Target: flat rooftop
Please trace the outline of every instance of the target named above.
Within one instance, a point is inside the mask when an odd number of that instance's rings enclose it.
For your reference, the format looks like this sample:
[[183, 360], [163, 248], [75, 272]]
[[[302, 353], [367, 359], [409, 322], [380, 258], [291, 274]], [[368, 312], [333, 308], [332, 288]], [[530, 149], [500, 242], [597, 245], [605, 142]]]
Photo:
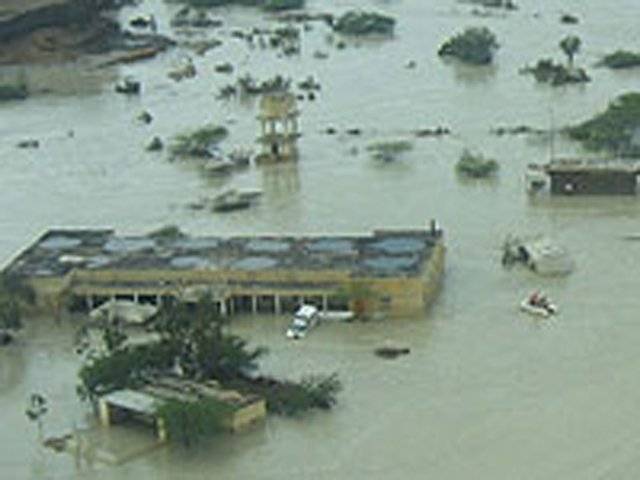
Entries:
[[151, 235], [119, 236], [111, 229], [52, 229], [47, 231], [21, 253], [6, 267], [4, 271], [28, 277], [62, 277], [73, 269], [90, 270], [219, 270], [242, 271], [287, 270], [305, 271], [314, 270], [343, 270], [355, 276], [381, 277], [418, 275], [443, 231], [437, 229], [433, 231], [426, 228], [413, 230], [379, 230], [367, 235], [310, 236], [198, 237], [183, 236], [161, 237]]
[[0, 3], [0, 22], [11, 19], [11, 18], [25, 13], [29, 11], [55, 5], [68, 3], [70, 0], [2, 0]]
[[640, 163], [636, 161], [628, 161], [612, 159], [590, 159], [586, 160], [582, 159], [558, 159], [552, 161], [545, 166], [546, 171], [549, 173], [587, 172], [620, 172], [632, 174], [640, 174]]

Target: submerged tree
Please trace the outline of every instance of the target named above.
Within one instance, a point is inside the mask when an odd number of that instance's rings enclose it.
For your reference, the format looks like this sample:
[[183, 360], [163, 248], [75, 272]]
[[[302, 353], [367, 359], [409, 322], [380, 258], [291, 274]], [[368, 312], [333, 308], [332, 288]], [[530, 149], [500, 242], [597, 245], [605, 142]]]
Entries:
[[564, 52], [567, 57], [569, 67], [572, 69], [575, 55], [579, 52], [581, 45], [581, 41], [579, 37], [574, 35], [568, 35], [562, 39], [559, 43], [560, 49]]
[[452, 37], [443, 43], [438, 50], [438, 56], [452, 56], [464, 62], [476, 65], [483, 65], [492, 63], [494, 53], [499, 47], [496, 37], [487, 27], [470, 27], [463, 32]]

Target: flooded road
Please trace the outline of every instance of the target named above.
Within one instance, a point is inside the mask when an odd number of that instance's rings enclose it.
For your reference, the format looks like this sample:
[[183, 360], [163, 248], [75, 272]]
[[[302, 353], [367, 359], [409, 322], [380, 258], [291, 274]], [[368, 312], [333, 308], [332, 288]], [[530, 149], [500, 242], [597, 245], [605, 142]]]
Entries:
[[[263, 363], [267, 372], [296, 378], [305, 373], [339, 372], [345, 387], [335, 410], [295, 420], [270, 417], [264, 427], [242, 435], [217, 439], [210, 448], [192, 453], [169, 447], [119, 466], [77, 466], [71, 456], [40, 451], [35, 445], [37, 430], [23, 415], [30, 392], [39, 391], [49, 397], [51, 409], [44, 423], [45, 434], [58, 434], [91, 421], [91, 414], [75, 399], [76, 360], [71, 347], [72, 325], [41, 319], [30, 322], [19, 344], [0, 350], [0, 475], [4, 478], [202, 479], [206, 478], [405, 479], [431, 478], [534, 479], [634, 479], [640, 468], [640, 427], [635, 420], [640, 399], [637, 267], [640, 243], [621, 240], [624, 235], [640, 233], [638, 198], [528, 198], [522, 176], [526, 164], [548, 160], [549, 144], [534, 137], [490, 135], [490, 127], [526, 124], [541, 128], [578, 122], [601, 110], [618, 94], [639, 88], [640, 72], [615, 72], [591, 67], [604, 54], [626, 46], [637, 29], [635, 0], [521, 2], [520, 10], [486, 18], [472, 16], [468, 5], [423, 0], [307, 2], [311, 9], [339, 11], [355, 5], [382, 9], [399, 19], [394, 40], [349, 42], [343, 51], [327, 43], [327, 29], [319, 24], [304, 34], [301, 57], [278, 58], [273, 51], [252, 50], [227, 32], [267, 22], [264, 16], [248, 9], [221, 9], [223, 46], [194, 59], [199, 76], [175, 84], [165, 74], [188, 54], [179, 48], [153, 60], [106, 72], [102, 89], [87, 88], [72, 95], [44, 96], [0, 106], [0, 260], [5, 261], [50, 226], [112, 226], [120, 232], [138, 233], [172, 223], [192, 234], [363, 232], [386, 226], [421, 226], [434, 217], [444, 226], [448, 246], [447, 269], [441, 296], [425, 317], [392, 322], [322, 325], [300, 344], [284, 339], [285, 318], [240, 319], [232, 328], [271, 351]], [[226, 60], [262, 79], [281, 72], [299, 82], [312, 73], [323, 85], [316, 102], [301, 102], [300, 161], [294, 165], [249, 169], [222, 181], [204, 178], [194, 167], [143, 150], [154, 134], [165, 138], [208, 122], [227, 124], [232, 133], [225, 146], [253, 144], [258, 129], [256, 104], [215, 100], [216, 91], [235, 77], [215, 74], [212, 66]], [[570, 248], [578, 269], [566, 279], [542, 279], [524, 271], [504, 271], [500, 265], [500, 245], [508, 233], [548, 233]], [[575, 59], [594, 78], [590, 84], [552, 89], [518, 73], [518, 68], [548, 55], [563, 61], [557, 42], [569, 32], [580, 35], [584, 47]], [[488, 25], [502, 44], [494, 67], [476, 69], [442, 62], [435, 54], [444, 38], [468, 25]], [[265, 197], [254, 209], [222, 216], [187, 210], [186, 204], [231, 186], [262, 188]], [[501, 167], [496, 181], [464, 182], [455, 176], [454, 165], [465, 146], [497, 159]], [[561, 314], [549, 321], [538, 321], [516, 311], [520, 298], [533, 288], [544, 288], [560, 306]], [[363, 150], [370, 142], [392, 138], [411, 138], [415, 147], [396, 163], [379, 166]], [[125, 98], [112, 92], [113, 76], [131, 74], [144, 83], [141, 98]], [[123, 18], [154, 11], [164, 29], [175, 6], [149, 0], [136, 10], [123, 10]], [[387, 340], [411, 347], [411, 354], [394, 361], [378, 360], [371, 351]], [[447, 125], [454, 133], [449, 137], [413, 139], [411, 130]], [[16, 150], [15, 144], [25, 138], [38, 138], [41, 145], [37, 150]], [[574, 155], [579, 147], [556, 138], [555, 151]], [[581, 23], [570, 26], [558, 22], [562, 11], [577, 14]], [[154, 123], [142, 126], [135, 118], [143, 109], [153, 113]], [[353, 126], [363, 129], [359, 138], [342, 133]], [[330, 53], [326, 61], [312, 57], [315, 49]], [[336, 127], [338, 136], [325, 135], [326, 127]], [[417, 68], [404, 68], [413, 59]]]

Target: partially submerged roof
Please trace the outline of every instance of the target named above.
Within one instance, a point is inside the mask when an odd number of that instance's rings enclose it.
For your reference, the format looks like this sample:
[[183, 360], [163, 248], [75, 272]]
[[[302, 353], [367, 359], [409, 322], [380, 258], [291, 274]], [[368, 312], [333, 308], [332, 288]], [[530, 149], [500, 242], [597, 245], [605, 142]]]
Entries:
[[73, 269], [90, 270], [229, 270], [233, 271], [296, 270], [337, 270], [346, 271], [355, 276], [401, 276], [418, 274], [441, 235], [441, 230], [380, 230], [368, 235], [352, 236], [286, 236], [153, 238], [147, 235], [135, 236], [119, 236], [111, 229], [54, 229], [46, 232], [9, 264], [6, 270], [29, 277], [62, 277]]

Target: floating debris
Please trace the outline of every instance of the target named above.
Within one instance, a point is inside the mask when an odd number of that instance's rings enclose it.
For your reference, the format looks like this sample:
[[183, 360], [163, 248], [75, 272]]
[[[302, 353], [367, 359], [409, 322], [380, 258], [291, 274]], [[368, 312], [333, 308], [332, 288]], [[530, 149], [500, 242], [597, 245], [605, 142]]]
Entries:
[[505, 240], [502, 247], [503, 253], [502, 260], [502, 265], [507, 268], [519, 263], [527, 267], [538, 274], [551, 276], [566, 275], [572, 272], [575, 267], [574, 261], [569, 254], [566, 248], [556, 243], [546, 236], [540, 235], [521, 237], [509, 235]]
[[39, 148], [40, 144], [38, 140], [36, 139], [26, 139], [17, 143], [15, 147], [23, 149], [35, 148]]
[[410, 348], [406, 347], [382, 346], [384, 347], [379, 347], [374, 350], [374, 354], [379, 357], [386, 359], [394, 359], [400, 356], [410, 354]]
[[186, 78], [192, 78], [196, 76], [197, 72], [194, 64], [192, 59], [188, 58], [186, 62], [183, 66], [176, 69], [168, 73], [168, 77], [177, 82], [178, 82]]
[[128, 95], [137, 95], [141, 93], [141, 82], [140, 82], [129, 77], [124, 79], [120, 82], [115, 85], [115, 92]]
[[380, 142], [372, 144], [367, 147], [367, 151], [372, 152], [372, 158], [386, 162], [390, 162], [395, 160], [403, 153], [412, 149], [414, 144], [406, 140], [393, 140], [395, 141]]

